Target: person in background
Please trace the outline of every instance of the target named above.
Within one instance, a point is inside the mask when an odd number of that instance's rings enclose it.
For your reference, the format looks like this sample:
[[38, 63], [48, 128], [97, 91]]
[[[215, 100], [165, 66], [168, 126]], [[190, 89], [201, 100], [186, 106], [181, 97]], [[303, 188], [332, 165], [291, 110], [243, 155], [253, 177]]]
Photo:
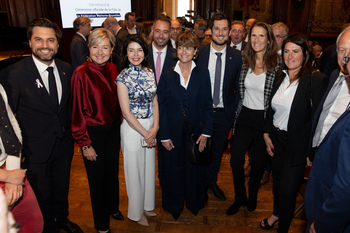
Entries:
[[253, 24], [257, 22], [258, 21], [254, 18], [250, 18], [246, 21], [245, 28], [245, 41], [248, 42], [250, 30]]
[[311, 63], [312, 67], [318, 70], [322, 70], [323, 69], [322, 66], [321, 58], [322, 54], [322, 46], [318, 45], [315, 45], [314, 47], [313, 45], [312, 52], [314, 56], [314, 60], [311, 61]]
[[129, 12], [125, 14], [125, 21], [126, 25], [125, 29], [130, 33], [128, 34], [140, 34], [141, 28], [136, 25], [135, 13], [133, 12]]
[[115, 44], [111, 58], [112, 63], [114, 63], [118, 68], [120, 71], [122, 68], [122, 62], [121, 53], [122, 47], [126, 38], [129, 34], [127, 30], [119, 25], [117, 20], [113, 17], [107, 17], [103, 23], [103, 27], [111, 32], [115, 37]]
[[124, 158], [124, 168], [125, 178], [128, 200], [128, 218], [144, 226], [149, 226], [147, 217], [157, 216], [154, 211], [155, 205], [155, 154], [156, 138], [159, 127], [159, 118], [158, 103], [156, 93], [157, 89], [156, 80], [149, 64], [147, 44], [137, 35], [129, 35], [124, 44], [122, 53], [124, 60], [124, 69], [117, 77], [115, 81], [117, 86], [119, 102], [123, 117], [123, 122], [121, 126], [121, 146]]
[[201, 18], [197, 18], [199, 19], [196, 19], [193, 29], [193, 31], [198, 38], [200, 42], [201, 45], [204, 38], [205, 38], [204, 34], [208, 27], [208, 23], [203, 19]]
[[327, 77], [320, 72], [314, 71], [310, 65], [309, 60], [309, 52], [308, 43], [306, 35], [300, 34], [295, 34], [287, 37], [282, 44], [282, 68], [275, 79], [274, 86], [271, 95], [271, 101], [265, 122], [264, 139], [267, 151], [271, 158], [272, 163], [273, 185], [274, 204], [273, 213], [270, 217], [263, 220], [260, 224], [261, 229], [269, 229], [273, 228], [275, 222], [279, 220], [278, 229], [278, 233], [287, 233], [289, 229], [293, 216], [296, 202], [297, 192], [305, 170], [311, 127], [313, 116], [319, 104], [327, 86]]
[[143, 39], [147, 44], [148, 45], [152, 43], [153, 39], [153, 23], [155, 22], [151, 21], [148, 20], [143, 22], [143, 26], [141, 32], [141, 36]]
[[282, 54], [282, 50], [281, 50], [284, 39], [288, 36], [289, 30], [288, 26], [282, 22], [278, 22], [272, 25], [271, 25], [273, 32], [274, 35], [278, 46], [278, 54], [280, 55]]
[[243, 21], [239, 21], [235, 20], [231, 23], [230, 37], [231, 41], [230, 42], [230, 46], [242, 52], [244, 49], [246, 45], [246, 43], [243, 39], [245, 34], [244, 27], [245, 29], [245, 25]]
[[208, 198], [206, 192], [206, 165], [195, 165], [190, 163], [189, 156], [189, 135], [182, 111], [186, 111], [186, 116], [191, 133], [201, 135], [196, 143], [199, 144], [199, 150], [202, 151], [206, 145], [207, 139], [212, 134], [213, 120], [211, 89], [210, 79], [208, 69], [199, 68], [193, 61], [198, 54], [199, 40], [193, 32], [187, 31], [180, 33], [176, 40], [176, 54], [179, 59], [174, 68], [169, 70], [163, 74], [158, 87], [158, 93], [160, 117], [160, 125], [159, 138], [166, 150], [161, 154], [162, 180], [162, 203], [163, 209], [171, 213], [174, 219], [177, 220], [182, 212], [185, 203], [187, 208], [195, 215], [203, 208]]
[[89, 51], [88, 46], [87, 37], [90, 33], [92, 29], [91, 24], [91, 20], [86, 17], [82, 16], [77, 18], [76, 18], [73, 23], [73, 27], [76, 32], [71, 42], [70, 48], [70, 52], [73, 70], [87, 61], [89, 55]]
[[123, 216], [119, 210], [119, 188], [118, 175], [119, 161], [120, 139], [120, 119], [121, 115], [118, 100], [116, 87], [114, 84], [114, 80], [118, 73], [117, 67], [113, 64], [108, 62], [115, 45], [115, 37], [107, 29], [99, 28], [93, 31], [89, 37], [90, 60], [85, 63], [77, 69], [75, 71], [72, 77], [71, 91], [72, 99], [72, 134], [78, 144], [82, 149], [83, 158], [88, 178], [94, 221], [94, 228], [100, 232], [110, 232], [110, 215], [117, 220], [122, 220]]
[[177, 20], [171, 20], [171, 28], [170, 37], [171, 43], [174, 49], [176, 49], [176, 46], [175, 41], [178, 35], [181, 33], [182, 29], [182, 28], [179, 21]]
[[[258, 191], [260, 186], [260, 181], [264, 171], [267, 154], [263, 137], [264, 123], [267, 110], [269, 106], [269, 99], [275, 77], [281, 66], [281, 60], [277, 53], [277, 44], [270, 26], [262, 22], [257, 22], [250, 28], [249, 39], [243, 54], [243, 59], [242, 70], [239, 82], [239, 92], [240, 98], [235, 121], [233, 128], [233, 134], [231, 138], [231, 166], [234, 180], [235, 202], [227, 209], [226, 214], [231, 215], [236, 214], [241, 206], [247, 206], [248, 211], [254, 211], [257, 206]], [[251, 161], [251, 170], [250, 179], [248, 185], [248, 199], [246, 191], [244, 171], [245, 155], [247, 151], [252, 158]]]

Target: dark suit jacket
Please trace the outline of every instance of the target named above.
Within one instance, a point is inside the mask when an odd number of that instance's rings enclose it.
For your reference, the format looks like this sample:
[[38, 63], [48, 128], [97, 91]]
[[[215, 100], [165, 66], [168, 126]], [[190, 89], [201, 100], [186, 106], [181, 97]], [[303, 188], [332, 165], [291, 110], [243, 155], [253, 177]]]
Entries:
[[9, 103], [16, 117], [22, 131], [23, 139], [23, 153], [27, 160], [33, 163], [42, 163], [47, 161], [51, 154], [57, 137], [60, 138], [67, 136], [71, 137], [70, 125], [71, 119], [70, 88], [70, 84], [72, 73], [72, 69], [70, 65], [57, 59], [55, 61], [60, 77], [62, 85], [62, 96], [59, 109], [54, 109], [49, 94], [44, 86], [38, 88], [37, 81], [44, 85], [40, 75], [36, 67], [32, 57], [28, 57], [4, 69], [0, 74], [0, 82], [4, 87], [8, 95]]
[[124, 42], [125, 42], [126, 38], [129, 34], [127, 30], [125, 28], [121, 28], [118, 32], [115, 37], [116, 39], [116, 43], [113, 50], [112, 58], [112, 62], [117, 65], [117, 66], [120, 72], [123, 68], [122, 65], [123, 61], [122, 63], [123, 58], [121, 56], [122, 51]]
[[[172, 48], [173, 47], [168, 45], [165, 59], [162, 70], [161, 75], [162, 78], [162, 74], [169, 69], [173, 69], [174, 68], [176, 64], [176, 60], [174, 57], [174, 55], [176, 51]], [[153, 55], [153, 50], [152, 43], [148, 45], [149, 55], [149, 59], [151, 66], [151, 67], [155, 74], [155, 67]], [[157, 77], [155, 76], [154, 76], [155, 78]]]
[[[226, 59], [224, 75], [223, 92], [223, 96], [224, 108], [226, 116], [229, 120], [234, 120], [235, 114], [238, 104], [239, 97], [238, 92], [238, 83], [241, 70], [242, 60], [241, 55], [239, 51], [227, 45], [226, 55]], [[211, 43], [201, 47], [199, 52], [197, 61], [197, 65], [208, 69], [210, 50]]]
[[70, 47], [70, 52], [73, 70], [74, 70], [79, 66], [86, 62], [89, 55], [89, 51], [87, 43], [80, 35], [76, 33], [73, 37]]
[[312, 126], [309, 144], [309, 159], [312, 161], [314, 157], [315, 150], [313, 149], [312, 148], [312, 143], [313, 139], [316, 129], [320, 115], [323, 109], [323, 105], [329, 92], [333, 86], [339, 75], [339, 70], [334, 70], [329, 80], [327, 89], [326, 90], [314, 115], [313, 121], [312, 122]]
[[[311, 124], [315, 111], [321, 100], [327, 86], [327, 77], [320, 72], [314, 72], [311, 79], [311, 73], [304, 74], [300, 79], [295, 95], [293, 99], [289, 116], [287, 132], [288, 130], [288, 150], [290, 158], [290, 166], [294, 166], [301, 165], [306, 163], [306, 159], [311, 129]], [[286, 75], [283, 72], [281, 79], [276, 76], [271, 94], [269, 107], [267, 113], [265, 128], [265, 132], [271, 134], [273, 125], [273, 118], [274, 112], [271, 106], [271, 101], [280, 86]]]
[[[160, 140], [171, 139], [175, 147], [181, 145], [183, 134], [184, 118], [182, 114], [183, 102], [183, 94], [181, 90], [180, 77], [174, 70], [169, 69], [162, 75], [158, 86], [158, 90], [157, 94], [159, 103], [159, 113], [160, 117], [159, 138]], [[187, 120], [192, 133], [199, 134], [212, 135], [213, 119], [211, 87], [208, 69], [203, 69], [197, 66], [196, 65], [191, 74], [191, 78], [189, 82], [187, 90], [188, 106], [186, 113]]]
[[[244, 40], [242, 41], [241, 50], [238, 50], [237, 48], [237, 50], [242, 52], [245, 48], [247, 43], [248, 42], [245, 42]], [[231, 45], [231, 41], [229, 41], [228, 43], [229, 47]]]
[[349, 233], [350, 231], [350, 142], [350, 115], [349, 110], [346, 110], [333, 125], [317, 149], [308, 181], [305, 196], [305, 209], [307, 217], [310, 223], [314, 223], [315, 229], [317, 233]]

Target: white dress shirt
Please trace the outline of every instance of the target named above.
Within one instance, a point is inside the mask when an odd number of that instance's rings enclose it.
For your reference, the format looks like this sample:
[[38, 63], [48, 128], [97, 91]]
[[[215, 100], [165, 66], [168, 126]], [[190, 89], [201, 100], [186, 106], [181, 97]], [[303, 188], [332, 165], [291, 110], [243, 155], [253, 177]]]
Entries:
[[211, 83], [211, 87], [212, 95], [213, 97], [214, 91], [215, 75], [216, 63], [218, 56], [214, 53], [218, 52], [222, 53], [221, 58], [222, 65], [221, 72], [220, 92], [219, 99], [219, 104], [216, 106], [213, 107], [220, 108], [224, 108], [223, 97], [223, 86], [225, 69], [226, 55], [226, 47], [222, 50], [221, 51], [217, 51], [212, 47], [212, 43], [211, 42], [210, 48], [210, 52], [208, 66], [210, 77]]
[[[336, 98], [336, 99], [331, 106], [328, 114], [324, 121], [320, 136], [318, 140], [316, 145], [312, 145], [315, 146], [319, 146], [325, 136], [328, 132], [329, 130], [336, 121], [345, 111], [350, 101], [349, 87], [346, 83], [346, 80], [344, 80], [339, 93]], [[340, 76], [345, 74], [340, 72], [339, 76], [333, 86], [337, 85], [340, 79]]]
[[[44, 83], [44, 86], [49, 94], [50, 94], [49, 88], [48, 73], [47, 69], [49, 66], [39, 61], [36, 57], [32, 55], [34, 62], [41, 77]], [[55, 63], [54, 59], [53, 62], [49, 65], [54, 68], [53, 69], [54, 74], [57, 88], [58, 99], [59, 103], [60, 103], [62, 96], [62, 86], [60, 78], [57, 67], [55, 64]], [[39, 78], [36, 82], [36, 86], [39, 88], [43, 88], [39, 85], [41, 84]]]
[[290, 83], [289, 77], [286, 71], [282, 71], [286, 74], [286, 76], [280, 85], [278, 89], [273, 97], [271, 102], [271, 106], [274, 111], [273, 120], [273, 125], [277, 128], [281, 130], [287, 131], [289, 118], [290, 114], [291, 106], [294, 99], [295, 94], [299, 84], [299, 80], [294, 80], [294, 82]]
[[242, 41], [236, 45], [232, 43], [234, 42], [231, 41], [230, 47], [236, 46], [235, 50], [236, 49], [240, 51], [241, 51], [242, 43]]
[[161, 65], [160, 74], [162, 74], [163, 67], [166, 55], [167, 50], [167, 46], [166, 46], [161, 50], [160, 51], [156, 48], [155, 47], [152, 41], [153, 56], [154, 66], [154, 72], [156, 69], [156, 65], [158, 54], [157, 52], [162, 52], [161, 55]]

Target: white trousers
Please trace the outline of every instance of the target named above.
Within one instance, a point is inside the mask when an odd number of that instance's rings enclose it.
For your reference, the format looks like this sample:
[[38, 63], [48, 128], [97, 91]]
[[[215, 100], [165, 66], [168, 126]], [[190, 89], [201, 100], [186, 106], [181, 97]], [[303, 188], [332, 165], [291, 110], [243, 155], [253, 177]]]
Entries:
[[[123, 120], [121, 127], [121, 144], [124, 160], [124, 168], [125, 178], [128, 200], [128, 219], [135, 221], [139, 221], [142, 217], [144, 210], [149, 211], [154, 210], [155, 206], [155, 147], [153, 148], [142, 147], [141, 142], [143, 136], [129, 126], [126, 120]], [[147, 130], [153, 127], [153, 117], [145, 119], [138, 119], [141, 125]]]

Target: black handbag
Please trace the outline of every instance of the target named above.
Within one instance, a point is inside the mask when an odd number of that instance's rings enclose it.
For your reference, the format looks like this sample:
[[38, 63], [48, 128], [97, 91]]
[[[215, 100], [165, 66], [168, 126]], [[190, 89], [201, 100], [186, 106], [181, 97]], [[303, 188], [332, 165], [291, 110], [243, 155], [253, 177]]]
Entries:
[[183, 108], [183, 114], [185, 122], [189, 135], [189, 159], [192, 164], [198, 165], [202, 165], [210, 163], [212, 160], [211, 140], [211, 138], [208, 138], [207, 141], [206, 146], [202, 152], [199, 151], [199, 144], [196, 144], [196, 142], [200, 136], [201, 135], [196, 134], [192, 134], [190, 130], [186, 116], [185, 110]]

